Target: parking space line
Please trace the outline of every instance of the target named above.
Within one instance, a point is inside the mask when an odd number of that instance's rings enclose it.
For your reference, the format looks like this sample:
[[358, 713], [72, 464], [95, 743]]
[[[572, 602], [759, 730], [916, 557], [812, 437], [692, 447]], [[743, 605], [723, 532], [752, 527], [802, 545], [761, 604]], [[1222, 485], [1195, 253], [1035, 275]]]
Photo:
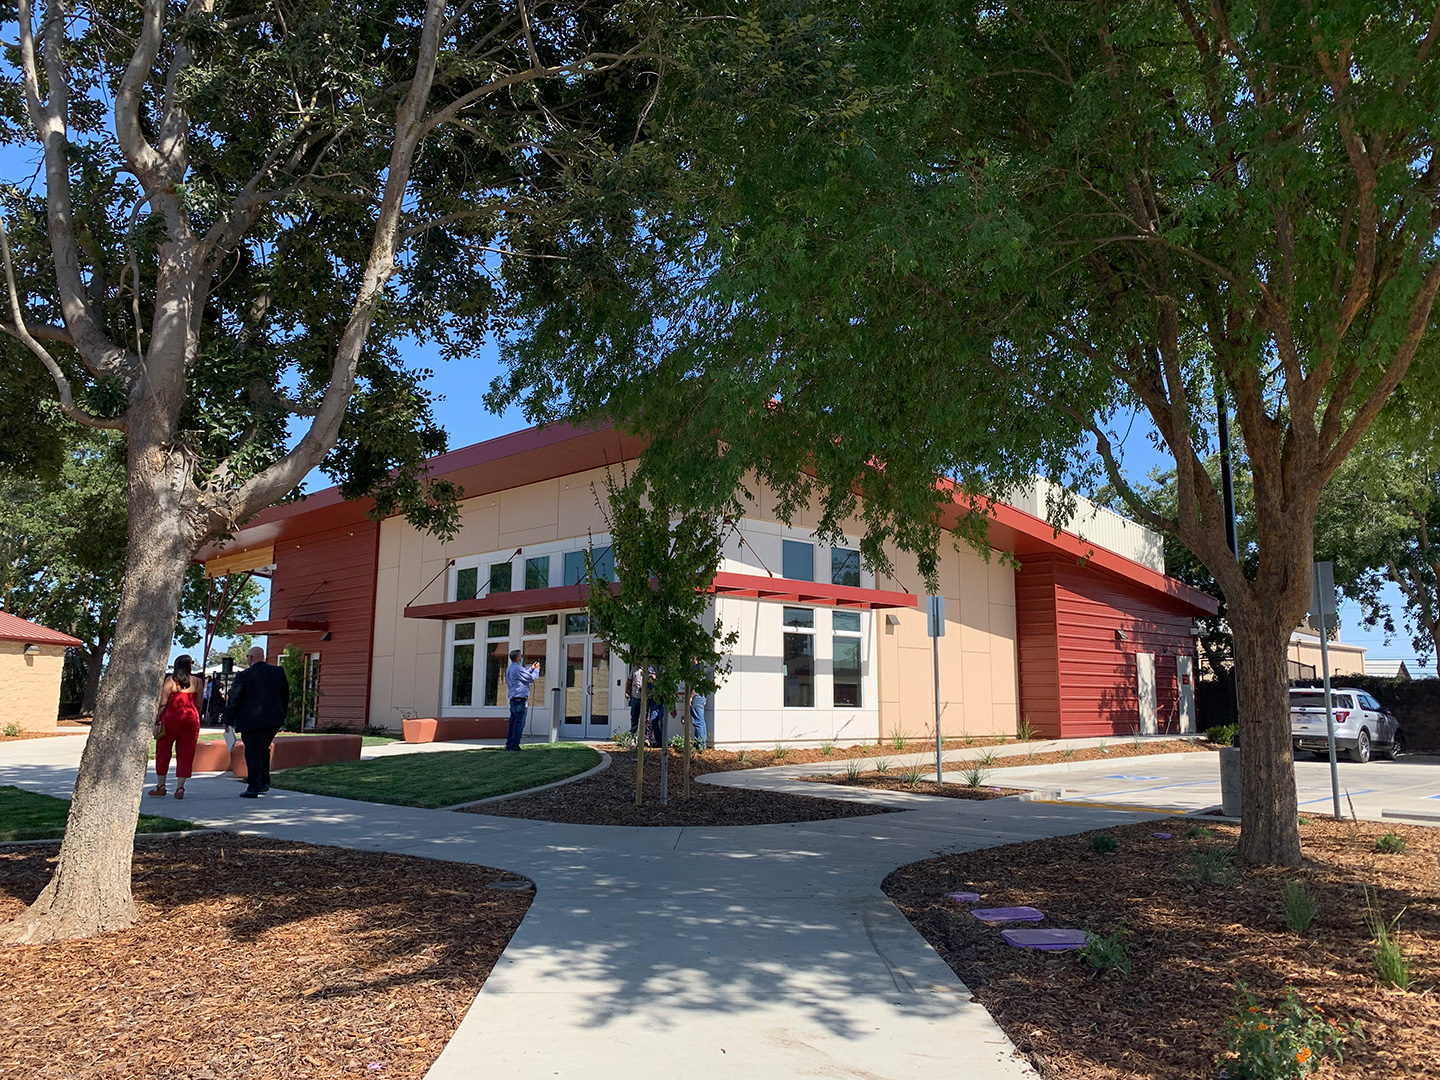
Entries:
[[[1321, 802], [1328, 802], [1332, 800], [1333, 796], [1331, 793], [1320, 797], [1299, 802], [1297, 805], [1303, 806]], [[1351, 792], [1343, 792], [1347, 797], [1351, 797], [1374, 793], [1379, 789], [1366, 789], [1366, 790]]]

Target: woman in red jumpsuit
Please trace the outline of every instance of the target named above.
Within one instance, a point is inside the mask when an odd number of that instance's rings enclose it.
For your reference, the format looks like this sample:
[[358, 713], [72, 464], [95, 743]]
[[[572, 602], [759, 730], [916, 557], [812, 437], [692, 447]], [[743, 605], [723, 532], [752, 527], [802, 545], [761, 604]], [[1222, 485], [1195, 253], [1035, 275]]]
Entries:
[[157, 786], [148, 793], [152, 796], [164, 796], [166, 792], [166, 778], [173, 746], [176, 759], [176, 799], [183, 799], [185, 782], [191, 775], [200, 726], [199, 704], [203, 687], [203, 677], [191, 676], [193, 660], [187, 655], [180, 655], [174, 662], [173, 673], [164, 680], [155, 728]]

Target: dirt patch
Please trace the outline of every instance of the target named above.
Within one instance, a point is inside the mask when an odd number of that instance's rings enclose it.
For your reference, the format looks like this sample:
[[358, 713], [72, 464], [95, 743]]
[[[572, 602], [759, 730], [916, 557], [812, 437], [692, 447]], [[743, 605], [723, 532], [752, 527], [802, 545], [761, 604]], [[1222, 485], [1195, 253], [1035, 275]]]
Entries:
[[[1409, 843], [1405, 855], [1378, 855], [1374, 843], [1389, 825], [1312, 820], [1301, 828], [1308, 863], [1300, 871], [1236, 870], [1207, 885], [1197, 880], [1200, 860], [1234, 846], [1239, 829], [1222, 825], [1202, 826], [1208, 835], [1188, 837], [1189, 819], [1172, 819], [1104, 831], [1119, 841], [1117, 852], [1092, 852], [1089, 833], [912, 863], [890, 874], [883, 887], [1047, 1079], [1166, 1080], [1215, 1077], [1236, 980], [1244, 980], [1268, 1010], [1277, 1005], [1289, 985], [1331, 1019], [1361, 1022], [1366, 1040], [1347, 1045], [1343, 1066], [1325, 1065], [1319, 1075], [1341, 1078], [1440, 1076], [1440, 999], [1429, 990], [1440, 975], [1440, 900], [1436, 887], [1440, 830], [1398, 825], [1392, 829]], [[1042, 953], [1012, 948], [942, 894], [960, 889], [979, 892], [986, 906], [1032, 905], [1047, 913], [1042, 926], [1070, 927], [1108, 935], [1124, 922], [1133, 973], [1098, 976], [1076, 953]], [[1412, 960], [1414, 986], [1409, 994], [1377, 985], [1364, 907], [1367, 886], [1387, 920], [1401, 912], [1399, 935]], [[1307, 934], [1295, 934], [1285, 923], [1282, 895], [1286, 880], [1303, 878], [1319, 901], [1319, 913]]]
[[852, 779], [844, 775], [802, 777], [805, 781], [874, 790], [891, 791], [981, 801], [1005, 797], [1022, 793], [1019, 789], [1009, 789], [986, 786], [975, 787], [953, 783], [938, 784], [931, 780], [917, 779], [913, 784], [902, 774], [867, 774]]
[[[486, 889], [487, 884], [512, 875], [486, 867], [215, 834], [137, 844], [134, 891], [143, 919], [128, 931], [84, 941], [10, 948], [0, 982], [0, 1073], [18, 1078], [216, 1080], [233, 1077], [287, 1077], [316, 1080], [364, 1076], [420, 1079], [434, 1062], [520, 922], [534, 893]], [[0, 921], [17, 915], [48, 881], [57, 846], [0, 849]]]
[[[1178, 740], [1151, 742], [1143, 740], [1137, 743], [1132, 741], [1118, 741], [1102, 747], [1077, 748], [1040, 753], [1018, 754], [995, 758], [985, 769], [997, 769], [1011, 767], [1022, 767], [1069, 762], [1081, 762], [1186, 753], [1215, 753], [1219, 748], [1201, 740]], [[947, 765], [953, 769], [964, 769], [966, 764], [952, 762]]]
[[[656, 826], [708, 826], [774, 824], [843, 818], [891, 812], [891, 808], [862, 803], [704, 784], [692, 781], [689, 800], [681, 798], [681, 755], [670, 754], [670, 806], [660, 806], [660, 750], [647, 751], [645, 770], [645, 804], [635, 807], [635, 753], [611, 749], [611, 766], [590, 777], [546, 791], [470, 808], [465, 812], [582, 824]], [[747, 767], [733, 763], [735, 755], [722, 751], [709, 751], [693, 760], [693, 776]]]
[[22, 731], [17, 734], [6, 734], [0, 729], [0, 742], [6, 742], [74, 735], [74, 731], [67, 729], [61, 730], [40, 732]]

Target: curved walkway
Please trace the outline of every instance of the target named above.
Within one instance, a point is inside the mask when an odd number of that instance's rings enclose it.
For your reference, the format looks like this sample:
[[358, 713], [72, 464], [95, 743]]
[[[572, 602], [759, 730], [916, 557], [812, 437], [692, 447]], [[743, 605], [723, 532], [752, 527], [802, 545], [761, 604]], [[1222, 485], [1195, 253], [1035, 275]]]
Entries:
[[[239, 800], [231, 778], [196, 777], [183, 804], [164, 806], [200, 824], [286, 839], [479, 863], [506, 868], [535, 880], [538, 893], [529, 913], [427, 1080], [570, 1078], [577, 1080], [667, 1080], [687, 1072], [730, 1079], [810, 1077], [894, 1080], [934, 1076], [981, 1080], [1034, 1076], [990, 1017], [879, 890], [884, 876], [897, 866], [930, 856], [1142, 820], [1141, 814], [1005, 800], [982, 802], [902, 797], [909, 809], [886, 815], [784, 825], [713, 828], [627, 828], [568, 825], [366, 804], [279, 791], [257, 801]], [[37, 740], [0, 746], [0, 781], [67, 796], [79, 747], [41, 746], [62, 740]]]

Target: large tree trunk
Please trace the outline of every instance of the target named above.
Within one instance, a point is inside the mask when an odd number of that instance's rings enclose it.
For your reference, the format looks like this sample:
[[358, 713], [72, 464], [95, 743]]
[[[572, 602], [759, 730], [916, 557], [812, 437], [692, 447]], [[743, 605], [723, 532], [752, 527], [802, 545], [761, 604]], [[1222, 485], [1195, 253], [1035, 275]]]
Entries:
[[80, 765], [57, 867], [50, 882], [26, 912], [0, 930], [0, 938], [14, 942], [38, 942], [95, 935], [129, 926], [138, 915], [130, 893], [133, 841], [148, 761], [148, 746], [180, 600], [185, 569], [195, 549], [192, 526], [182, 508], [181, 495], [189, 489], [188, 471], [181, 453], [152, 442], [145, 448], [130, 445], [129, 530], [125, 578], [110, 659], [100, 685], [96, 711]]

